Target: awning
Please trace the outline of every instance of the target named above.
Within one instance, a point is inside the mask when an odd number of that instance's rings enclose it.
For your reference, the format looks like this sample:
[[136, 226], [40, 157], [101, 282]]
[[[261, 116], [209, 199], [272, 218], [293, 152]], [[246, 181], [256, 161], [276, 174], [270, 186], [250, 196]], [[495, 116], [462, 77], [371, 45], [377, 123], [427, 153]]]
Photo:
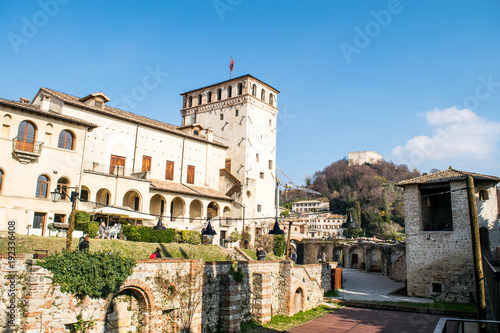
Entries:
[[158, 218], [155, 216], [138, 212], [129, 210], [125, 208], [109, 207], [101, 207], [103, 208], [99, 208], [94, 211], [94, 210], [89, 211], [89, 213], [101, 214], [106, 215], [113, 215], [123, 217], [127, 217], [132, 219], [149, 220], [155, 220]]

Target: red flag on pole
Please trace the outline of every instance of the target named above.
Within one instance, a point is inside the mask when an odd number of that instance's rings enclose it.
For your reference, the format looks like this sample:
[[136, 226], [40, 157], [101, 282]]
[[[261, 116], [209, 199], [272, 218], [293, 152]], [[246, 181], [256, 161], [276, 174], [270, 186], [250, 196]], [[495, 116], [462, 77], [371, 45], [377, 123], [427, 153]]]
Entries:
[[234, 61], [231, 56], [231, 60], [230, 65], [229, 67], [231, 72], [233, 71], [234, 65]]

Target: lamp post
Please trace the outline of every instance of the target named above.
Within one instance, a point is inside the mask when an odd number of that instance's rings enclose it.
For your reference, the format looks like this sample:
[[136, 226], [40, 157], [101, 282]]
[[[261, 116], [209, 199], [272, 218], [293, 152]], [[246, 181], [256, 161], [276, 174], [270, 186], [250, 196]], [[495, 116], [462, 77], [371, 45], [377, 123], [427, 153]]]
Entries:
[[[72, 240], [72, 234], [74, 230], [74, 226], [76, 209], [76, 204], [79, 196], [78, 185], [74, 187], [65, 187], [65, 189], [75, 189], [71, 193], [70, 199], [72, 203], [71, 213], [69, 220], [69, 227], [67, 231], [66, 244], [66, 250], [70, 251]], [[62, 187], [59, 187], [54, 190], [54, 192], [50, 192], [51, 198], [54, 203], [59, 201], [61, 197], [69, 197], [65, 191]]]
[[212, 228], [210, 219], [208, 219], [208, 223], [206, 228], [201, 232], [202, 236], [206, 236], [206, 237], [210, 238], [211, 242], [209, 243], [212, 243], [212, 240], [215, 235], [217, 235], [216, 231]]
[[347, 220], [341, 226], [342, 229], [346, 229], [348, 230], [354, 228], [360, 228], [359, 224], [357, 222], [353, 221], [352, 215], [350, 211], [349, 211]]

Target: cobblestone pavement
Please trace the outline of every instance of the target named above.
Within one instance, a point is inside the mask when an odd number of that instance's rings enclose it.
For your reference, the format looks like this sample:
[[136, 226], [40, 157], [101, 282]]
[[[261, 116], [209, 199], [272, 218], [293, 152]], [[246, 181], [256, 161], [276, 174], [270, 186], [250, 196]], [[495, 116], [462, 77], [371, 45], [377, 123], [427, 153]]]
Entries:
[[382, 301], [401, 302], [399, 301], [422, 303], [431, 303], [433, 299], [389, 295], [387, 294], [398, 289], [405, 286], [403, 282], [396, 282], [387, 277], [379, 273], [370, 273], [355, 269], [342, 268], [344, 284], [344, 289], [340, 289], [338, 299], [372, 301]]
[[409, 333], [432, 332], [441, 316], [435, 315], [383, 310], [344, 307], [344, 308], [322, 316], [312, 321], [308, 322], [287, 331], [294, 333], [372, 333], [378, 332], [391, 333]]

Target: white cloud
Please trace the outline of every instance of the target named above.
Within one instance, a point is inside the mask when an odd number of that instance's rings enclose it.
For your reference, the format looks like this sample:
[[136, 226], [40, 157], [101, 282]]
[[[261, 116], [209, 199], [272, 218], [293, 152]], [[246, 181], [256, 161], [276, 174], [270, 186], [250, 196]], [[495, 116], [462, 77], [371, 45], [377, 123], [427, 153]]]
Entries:
[[393, 158], [400, 163], [404, 163], [411, 167], [419, 168], [423, 164], [427, 162], [445, 162], [449, 165], [455, 162], [462, 164], [474, 161], [494, 161], [496, 148], [500, 137], [500, 123], [489, 121], [469, 109], [459, 109], [452, 107], [441, 110], [436, 109], [419, 115], [424, 116], [429, 127], [433, 132], [432, 136], [422, 135], [411, 138], [404, 146], [398, 146], [393, 149], [392, 154]]

